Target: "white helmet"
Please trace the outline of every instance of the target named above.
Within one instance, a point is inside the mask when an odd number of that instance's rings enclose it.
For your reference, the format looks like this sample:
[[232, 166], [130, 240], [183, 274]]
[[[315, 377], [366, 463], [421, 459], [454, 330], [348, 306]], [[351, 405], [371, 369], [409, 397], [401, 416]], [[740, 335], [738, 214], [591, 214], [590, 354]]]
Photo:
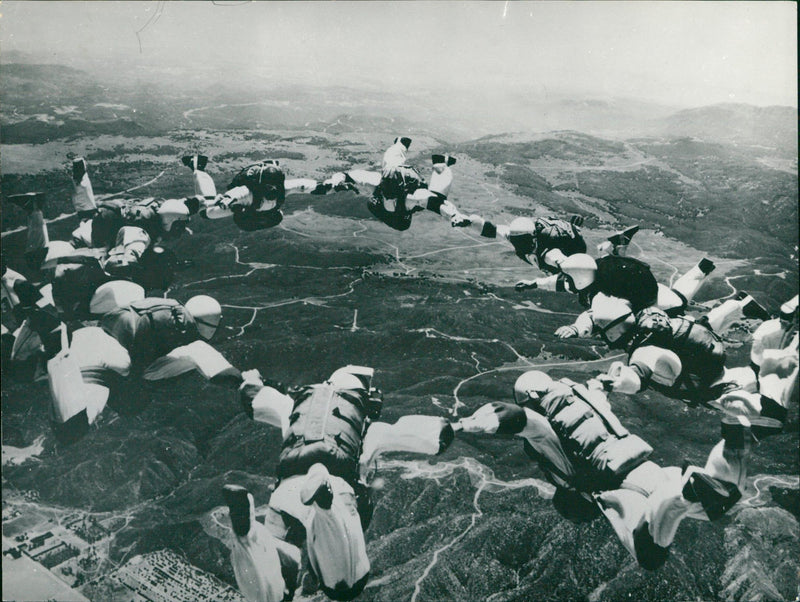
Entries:
[[339, 389], [369, 389], [374, 372], [373, 368], [349, 365], [338, 369], [329, 377], [328, 382]]
[[582, 253], [578, 253], [569, 256], [560, 264], [560, 268], [563, 273], [571, 278], [575, 291], [581, 291], [588, 287], [594, 282], [597, 269], [597, 265], [594, 259], [587, 254]]
[[157, 212], [160, 217], [164, 231], [170, 231], [174, 222], [181, 220], [186, 220], [190, 217], [190, 212], [183, 200], [173, 199], [166, 199]]
[[552, 385], [553, 381], [551, 377], [542, 371], [532, 370], [521, 375], [516, 381], [514, 387], [514, 394], [517, 404], [524, 405], [529, 401], [532, 394], [540, 395], [547, 392]]
[[525, 217], [520, 217], [514, 219], [509, 225], [509, 234], [512, 236], [527, 234], [533, 234], [535, 231], [535, 223], [531, 218]]
[[72, 255], [75, 250], [74, 246], [69, 242], [55, 240], [57, 241], [50, 241], [47, 249], [47, 253], [44, 260], [41, 265], [41, 269], [52, 269], [56, 267], [59, 259]]
[[125, 307], [136, 301], [141, 300], [145, 298], [145, 290], [139, 285], [130, 281], [114, 280], [103, 284], [97, 288], [90, 301], [90, 313], [96, 316], [104, 315], [121, 307]]
[[194, 319], [200, 334], [204, 339], [208, 340], [213, 337], [222, 318], [222, 309], [219, 303], [212, 297], [205, 295], [198, 295], [189, 299], [184, 306]]
[[631, 332], [635, 324], [635, 319], [631, 305], [627, 300], [599, 293], [592, 300], [591, 311], [596, 333], [606, 342], [610, 345], [623, 342], [625, 335]]

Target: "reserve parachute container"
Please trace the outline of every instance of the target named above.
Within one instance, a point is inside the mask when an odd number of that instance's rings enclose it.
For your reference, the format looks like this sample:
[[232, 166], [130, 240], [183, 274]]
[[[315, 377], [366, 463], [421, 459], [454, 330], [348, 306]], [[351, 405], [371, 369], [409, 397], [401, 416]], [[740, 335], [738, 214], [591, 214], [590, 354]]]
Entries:
[[[628, 432], [613, 413], [603, 395], [564, 379], [540, 399], [528, 403], [530, 408], [546, 416], [575, 468], [575, 476], [568, 482], [545, 463], [561, 484], [585, 492], [599, 491], [618, 487], [627, 474], [646, 460], [652, 452], [652, 448], [639, 437]], [[525, 449], [529, 455], [534, 454], [537, 461], [542, 461], [526, 441]]]
[[375, 417], [369, 391], [362, 388], [342, 389], [327, 382], [304, 387], [295, 398], [295, 404], [290, 419], [289, 431], [284, 441], [277, 469], [277, 477], [281, 479], [305, 473], [314, 463], [322, 463], [332, 475], [339, 476], [353, 485], [358, 479], [358, 467], [362, 442], [370, 417]]

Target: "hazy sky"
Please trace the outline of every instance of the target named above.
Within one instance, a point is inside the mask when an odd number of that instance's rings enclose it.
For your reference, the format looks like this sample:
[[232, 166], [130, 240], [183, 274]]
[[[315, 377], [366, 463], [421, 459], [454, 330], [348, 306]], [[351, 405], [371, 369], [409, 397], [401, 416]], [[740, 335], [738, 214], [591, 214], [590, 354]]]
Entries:
[[[528, 86], [542, 93], [568, 92], [601, 97], [633, 97], [686, 106], [725, 102], [796, 105], [797, 89], [796, 5], [792, 2], [240, 2], [233, 0], [213, 2], [22, 2], [5, 0], [0, 6], [0, 53], [14, 50], [37, 54], [49, 62], [79, 63], [100, 62], [106, 66], [227, 68], [217, 70], [220, 83], [248, 75], [281, 82], [291, 79], [323, 84], [371, 82], [404, 89], [481, 87], [502, 92]], [[140, 52], [136, 31], [142, 29]]]

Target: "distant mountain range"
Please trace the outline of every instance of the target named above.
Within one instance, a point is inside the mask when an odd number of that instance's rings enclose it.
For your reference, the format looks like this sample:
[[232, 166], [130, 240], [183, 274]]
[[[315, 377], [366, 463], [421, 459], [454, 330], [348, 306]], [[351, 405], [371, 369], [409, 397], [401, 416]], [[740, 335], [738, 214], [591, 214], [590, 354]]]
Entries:
[[668, 117], [662, 121], [663, 134], [671, 136], [689, 136], [708, 141], [723, 142], [746, 145], [761, 146], [790, 151], [793, 155], [797, 155], [797, 112], [796, 108], [780, 106], [760, 107], [743, 104], [719, 104], [716, 105], [680, 111]]
[[[573, 98], [480, 90], [465, 94], [427, 90], [397, 94], [345, 85], [320, 89], [309, 85], [278, 86], [271, 82], [250, 82], [247, 87], [229, 82], [223, 87], [207, 78], [184, 77], [179, 73], [134, 73], [119, 76], [113, 84], [101, 81], [88, 72], [66, 66], [5, 62], [0, 71], [3, 89], [2, 138], [5, 143], [33, 143], [87, 133], [150, 134], [181, 127], [240, 128], [303, 128], [340, 133], [375, 130], [376, 120], [400, 133], [426, 132], [453, 143], [507, 131], [541, 132], [568, 129], [604, 136], [621, 137], [651, 136], [697, 138], [704, 141], [762, 146], [792, 157], [797, 153], [797, 110], [791, 107], [761, 107], [739, 104], [723, 104], [683, 110], [671, 106], [628, 99]], [[118, 114], [110, 120], [88, 119], [94, 126], [79, 121], [87, 117], [75, 114], [60, 120], [57, 108], [73, 104], [79, 113], [99, 102], [134, 107], [136, 114]]]

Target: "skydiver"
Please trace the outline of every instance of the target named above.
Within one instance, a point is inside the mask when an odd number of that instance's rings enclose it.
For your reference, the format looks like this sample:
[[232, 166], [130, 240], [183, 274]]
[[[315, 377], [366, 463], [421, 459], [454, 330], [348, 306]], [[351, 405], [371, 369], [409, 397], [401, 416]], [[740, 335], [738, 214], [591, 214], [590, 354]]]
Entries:
[[[634, 258], [616, 255], [609, 255], [595, 259], [584, 253], [577, 253], [562, 259], [558, 265], [560, 272], [544, 278], [517, 282], [516, 289], [539, 288], [550, 291], [564, 291], [577, 294], [580, 304], [590, 309], [594, 295], [599, 293], [626, 300], [636, 313], [648, 307], [655, 306], [666, 311], [670, 315], [682, 315], [708, 275], [715, 269], [714, 263], [705, 257], [669, 287], [656, 282], [648, 264]], [[556, 335], [561, 338], [588, 336], [591, 332], [591, 310], [580, 315], [574, 324], [560, 327], [556, 330]], [[750, 309], [762, 316], [766, 312], [751, 298]]]
[[264, 384], [257, 370], [245, 372], [240, 394], [246, 412], [253, 420], [281, 428], [283, 443], [277, 469], [278, 483], [270, 498], [264, 524], [255, 520], [254, 499], [243, 487], [226, 485], [223, 491], [235, 537], [231, 559], [239, 589], [248, 600], [261, 602], [291, 599], [297, 585], [302, 545], [306, 545], [310, 567], [325, 595], [336, 600], [351, 600], [363, 590], [367, 582], [370, 568], [363, 532], [371, 520], [372, 509], [367, 486], [362, 479], [380, 454], [395, 451], [435, 454], [443, 452], [453, 439], [453, 430], [445, 420], [431, 416], [411, 415], [402, 417], [394, 424], [375, 422], [380, 414], [381, 402], [371, 387], [373, 368], [347, 366], [334, 372], [325, 383], [304, 387], [290, 396]]
[[[57, 364], [47, 363], [50, 374], [52, 411], [57, 435], [66, 441], [81, 436], [103, 410], [111, 395], [122, 382], [121, 377], [142, 378], [146, 380], [164, 380], [195, 370], [214, 384], [240, 384], [242, 375], [219, 352], [206, 342], [214, 336], [221, 318], [221, 309], [217, 300], [205, 295], [199, 295], [191, 298], [183, 305], [172, 299], [164, 298], [137, 299], [102, 316], [97, 327], [81, 328], [73, 332], [71, 340], [67, 340], [66, 324], [61, 326], [61, 350], [67, 350], [80, 369], [80, 376], [57, 370]], [[122, 298], [138, 297], [138, 291], [110, 287], [95, 298], [97, 312], [120, 305]]]
[[109, 249], [117, 245], [118, 232], [122, 227], [129, 226], [138, 227], [146, 232], [153, 244], [177, 238], [185, 231], [185, 227], [190, 217], [198, 212], [204, 200], [200, 195], [182, 199], [137, 198], [125, 194], [98, 202], [94, 198], [86, 160], [78, 157], [73, 163], [73, 178], [76, 188], [73, 201], [76, 212], [84, 218], [79, 226], [73, 233], [73, 244], [90, 248], [102, 248]]
[[[489, 238], [503, 238], [509, 241], [514, 248], [516, 255], [528, 264], [535, 265], [547, 273], [554, 274], [559, 273], [559, 266], [566, 257], [578, 253], [585, 253], [587, 248], [580, 229], [582, 218], [575, 216], [569, 221], [553, 218], [516, 218], [508, 225], [495, 225], [475, 214], [469, 216], [469, 223], [479, 229], [481, 236]], [[534, 281], [520, 281], [517, 285], [518, 289], [534, 287]]]
[[[34, 327], [50, 331], [58, 326], [59, 321], [53, 309], [52, 286], [38, 287], [20, 273], [8, 267], [3, 254], [2, 259], [2, 277], [0, 283], [0, 299], [2, 323], [1, 354], [4, 375], [27, 380], [34, 378], [45, 356], [41, 338]], [[31, 316], [36, 316], [32, 327]], [[47, 325], [48, 316], [52, 317]], [[45, 313], [39, 317], [39, 312]]]
[[[722, 420], [722, 439], [711, 451], [705, 466], [662, 467], [647, 459], [653, 449], [640, 438], [628, 432], [613, 413], [603, 392], [564, 380], [554, 381], [544, 372], [532, 371], [522, 375], [515, 383], [514, 394], [517, 405], [497, 402], [486, 404], [454, 425], [455, 432], [516, 435], [524, 439], [526, 452], [540, 466], [557, 490], [553, 500], [559, 512], [576, 521], [595, 518], [598, 508], [609, 521], [623, 545], [644, 569], [655, 570], [664, 564], [680, 523], [687, 517], [716, 520], [730, 510], [740, 498], [746, 477], [746, 462], [751, 443], [751, 428], [746, 416], [727, 417]], [[768, 386], [762, 389], [763, 396], [773, 394]], [[778, 378], [777, 388], [783, 385]]]
[[320, 184], [311, 194], [324, 194], [331, 190], [353, 190], [357, 192], [356, 184], [362, 185], [367, 184], [375, 187], [367, 207], [373, 215], [393, 229], [403, 231], [410, 227], [413, 213], [427, 209], [448, 219], [454, 227], [468, 226], [469, 221], [448, 198], [453, 180], [452, 166], [456, 163], [456, 158], [449, 155], [435, 154], [431, 155], [432, 171], [428, 185], [415, 169], [408, 164], [406, 154], [411, 142], [410, 138], [399, 136], [383, 155], [381, 173], [358, 169], [338, 173]]
[[[175, 254], [159, 245], [152, 244], [151, 236], [140, 227], [120, 225], [114, 234], [116, 242], [109, 248], [76, 248], [72, 243], [77, 241], [73, 232], [73, 242], [51, 240], [43, 217], [46, 195], [40, 192], [10, 195], [9, 200], [24, 209], [28, 215], [28, 221], [25, 260], [28, 268], [38, 273], [53, 286], [52, 294], [56, 307], [64, 314], [62, 319], [69, 320], [87, 314], [90, 301], [98, 286], [113, 279], [129, 279], [149, 290], [166, 289], [174, 276], [174, 270], [179, 264]], [[158, 212], [153, 213], [155, 219], [166, 224], [166, 228], [170, 228], [176, 217], [188, 215], [188, 210], [182, 201], [163, 201]], [[79, 230], [88, 224], [91, 234], [96, 234], [91, 224], [103, 221], [103, 213], [108, 207], [102, 203], [92, 219], [84, 221]], [[93, 246], [90, 235], [88, 247]]]
[[[717, 308], [699, 320], [683, 316], [669, 318], [661, 309], [652, 307], [634, 315], [629, 304], [621, 300], [598, 295], [594, 313], [595, 326], [610, 346], [625, 350], [629, 355], [626, 362], [614, 361], [606, 373], [596, 377], [607, 390], [630, 394], [634, 394], [651, 387], [670, 397], [716, 407], [728, 414], [745, 414], [753, 427], [766, 434], [781, 431], [786, 418], [788, 398], [783, 395], [749, 397], [757, 390], [760, 378], [751, 367], [726, 368], [726, 349], [712, 326], [730, 324], [730, 313], [742, 316], [742, 309], [748, 302], [743, 298], [737, 306], [730, 303]], [[787, 347], [768, 351], [769, 361], [797, 362], [798, 344], [796, 338]], [[725, 393], [740, 391], [735, 407], [727, 407]], [[786, 373], [786, 386], [794, 386]], [[761, 350], [766, 346], [762, 337]]]
[[590, 307], [592, 299], [598, 292], [630, 301], [635, 313], [652, 305], [674, 313], [681, 313], [699, 289], [707, 275], [716, 268], [706, 257], [680, 278], [669, 288], [658, 284], [647, 263], [628, 256], [609, 255], [595, 259], [585, 253], [577, 253], [563, 259], [559, 265], [560, 273], [537, 279], [530, 283], [526, 281], [517, 284], [517, 289], [536, 288], [552, 291], [564, 291], [578, 294], [580, 303], [586, 307]]
[[199, 162], [196, 157], [184, 157], [184, 163], [193, 169], [196, 192], [201, 193], [207, 204], [200, 215], [209, 219], [219, 219], [231, 216], [239, 228], [246, 231], [252, 231], [274, 227], [283, 220], [282, 207], [288, 192], [309, 192], [315, 188], [316, 181], [308, 179], [291, 179], [287, 180], [278, 160], [269, 159], [245, 167], [235, 176], [223, 194], [217, 196], [214, 182], [203, 171], [206, 162]]

